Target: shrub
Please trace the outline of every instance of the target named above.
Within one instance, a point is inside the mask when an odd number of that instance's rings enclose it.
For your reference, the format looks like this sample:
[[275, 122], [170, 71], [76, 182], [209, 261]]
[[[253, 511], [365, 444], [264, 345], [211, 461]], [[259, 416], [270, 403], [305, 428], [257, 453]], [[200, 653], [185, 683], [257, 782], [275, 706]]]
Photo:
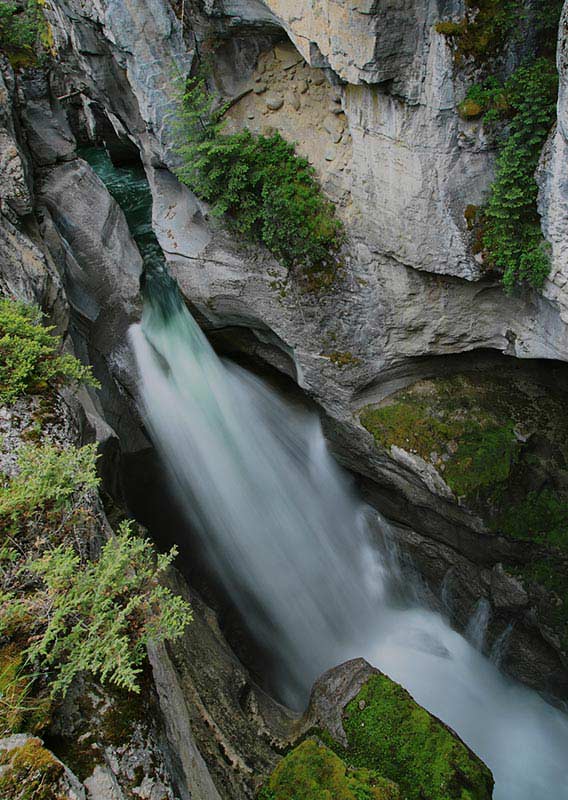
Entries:
[[[537, 205], [538, 188], [534, 176], [542, 148], [555, 118], [555, 113], [558, 79], [554, 66], [544, 59], [539, 59], [533, 65], [519, 68], [504, 85], [503, 90], [511, 115], [506, 138], [498, 156], [496, 176], [484, 216], [483, 244], [488, 264], [502, 272], [504, 286], [510, 290], [516, 285], [528, 285], [537, 289], [542, 287], [549, 271], [549, 259], [541, 231]], [[496, 90], [492, 89], [490, 94], [494, 99]]]
[[[116, 535], [103, 546], [98, 560], [89, 560], [86, 553], [90, 532], [97, 519], [92, 492], [97, 486], [95, 444], [59, 451], [52, 443], [22, 448], [19, 457], [19, 473], [0, 489], [0, 523], [10, 521], [11, 527], [3, 525], [5, 535], [0, 552], [0, 635], [21, 643], [25, 665], [37, 664], [36, 675], [47, 671], [52, 696], [65, 693], [78, 672], [87, 671], [99, 679], [138, 692], [137, 678], [147, 642], [174, 638], [180, 635], [192, 617], [188, 604], [158, 583], [176, 554], [175, 549], [156, 557], [150, 542], [134, 535], [130, 523], [124, 522]], [[34, 678], [18, 670], [18, 681], [27, 695]]]
[[323, 197], [313, 169], [305, 159], [296, 155], [294, 147], [277, 133], [271, 136], [254, 135], [248, 130], [231, 134], [223, 133], [223, 117], [226, 107], [215, 106], [213, 98], [206, 95], [203, 79], [193, 79], [184, 96], [181, 113], [181, 128], [183, 139], [179, 149], [184, 164], [177, 171], [179, 179], [200, 197], [208, 202], [214, 215], [227, 217], [236, 231], [248, 239], [260, 241], [288, 268], [299, 266], [312, 270], [329, 270], [335, 265], [335, 255], [343, 239], [342, 225], [335, 215], [333, 205]]
[[116, 535], [103, 546], [99, 560], [83, 564], [72, 547], [60, 546], [25, 566], [40, 582], [38, 589], [24, 598], [4, 597], [3, 617], [9, 621], [13, 617], [32, 616], [46, 621], [45, 628], [27, 650], [30, 660], [38, 659], [51, 670], [52, 695], [64, 694], [77, 674], [84, 670], [101, 679], [135, 692], [140, 691], [137, 680], [146, 652], [146, 643], [178, 638], [192, 619], [188, 604], [158, 582], [177, 554], [175, 548], [156, 559], [151, 543], [133, 534], [130, 523], [124, 521]]
[[0, 3], [0, 49], [6, 53], [13, 66], [32, 66], [41, 62], [45, 56], [48, 39], [48, 31], [39, 0], [21, 0], [17, 2], [6, 2]]
[[20, 449], [18, 460], [19, 471], [6, 486], [0, 488], [0, 518], [9, 517], [14, 522], [37, 518], [36, 514], [49, 508], [51, 512], [59, 512], [74, 505], [79, 505], [84, 499], [86, 494], [97, 487], [99, 482], [96, 474], [97, 446], [93, 444], [78, 448], [72, 447], [62, 451], [52, 443], [47, 442], [39, 446], [29, 445]]
[[70, 381], [79, 381], [94, 386], [99, 386], [92, 375], [91, 368], [83, 365], [75, 358], [69, 354], [59, 355], [60, 339], [52, 334], [54, 328], [41, 325], [42, 314], [38, 308], [8, 299], [0, 299], [0, 403], [11, 403], [24, 393], [40, 393], [51, 387]]

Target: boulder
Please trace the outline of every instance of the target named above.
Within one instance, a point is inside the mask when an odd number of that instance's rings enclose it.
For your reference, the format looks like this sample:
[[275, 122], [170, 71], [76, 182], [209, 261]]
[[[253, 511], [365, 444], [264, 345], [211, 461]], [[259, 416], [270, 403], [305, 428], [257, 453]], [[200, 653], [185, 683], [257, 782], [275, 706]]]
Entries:
[[317, 730], [327, 731], [335, 745], [331, 744], [350, 767], [374, 770], [384, 778], [399, 784], [403, 797], [414, 800], [425, 797], [461, 800], [465, 796], [477, 800], [491, 800], [494, 782], [491, 772], [455, 732], [416, 703], [408, 692], [362, 659], [354, 659], [328, 671], [314, 685], [307, 717]]

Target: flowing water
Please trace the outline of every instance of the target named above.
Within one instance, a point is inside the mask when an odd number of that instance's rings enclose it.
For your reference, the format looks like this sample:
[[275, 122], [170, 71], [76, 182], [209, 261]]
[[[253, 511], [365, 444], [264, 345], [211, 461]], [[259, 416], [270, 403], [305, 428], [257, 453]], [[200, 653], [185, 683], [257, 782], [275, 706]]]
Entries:
[[[146, 279], [143, 321], [131, 329], [131, 340], [140, 372], [140, 401], [153, 440], [164, 461], [181, 504], [198, 532], [212, 566], [258, 638], [274, 655], [275, 675], [282, 695], [293, 705], [302, 705], [313, 679], [327, 668], [355, 656], [362, 656], [404, 685], [419, 702], [454, 728], [494, 771], [496, 800], [563, 800], [568, 798], [568, 719], [531, 691], [508, 679], [463, 636], [452, 630], [443, 617], [411, 599], [400, 600], [395, 563], [375, 543], [378, 529], [388, 540], [388, 526], [362, 500], [328, 453], [317, 415], [281, 399], [262, 381], [237, 366], [220, 361], [184, 305], [175, 284], [152, 257]], [[469, 630], [471, 641], [479, 643], [483, 638], [488, 609], [481, 604]]]

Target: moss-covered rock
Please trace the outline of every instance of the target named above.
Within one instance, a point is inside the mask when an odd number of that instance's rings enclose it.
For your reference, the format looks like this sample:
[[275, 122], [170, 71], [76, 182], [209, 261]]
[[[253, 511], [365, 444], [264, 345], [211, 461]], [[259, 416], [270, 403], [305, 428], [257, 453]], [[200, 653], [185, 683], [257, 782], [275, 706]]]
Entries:
[[[568, 424], [563, 411], [566, 395], [552, 390], [529, 377], [507, 371], [504, 364], [500, 374], [467, 373], [447, 378], [422, 381], [389, 397], [380, 406], [368, 406], [361, 411], [361, 422], [373, 435], [377, 444], [389, 448], [393, 445], [419, 455], [435, 467], [456, 495], [465, 497], [472, 502], [480, 498], [479, 512], [487, 519], [498, 519], [511, 504], [504, 490], [509, 482], [517, 484], [537, 468], [542, 478], [534, 482], [540, 487], [546, 485], [547, 475], [552, 482], [565, 469], [568, 462]], [[530, 481], [521, 487], [520, 496], [524, 498], [531, 488]]]
[[400, 786], [403, 797], [409, 800], [487, 800], [492, 797], [493, 781], [491, 772], [483, 763], [459, 738], [454, 732], [416, 703], [407, 691], [384, 675], [377, 674], [370, 678], [344, 710], [343, 726], [347, 739], [347, 748], [340, 751], [352, 766], [377, 770]]
[[0, 776], [0, 797], [12, 800], [62, 800], [70, 796], [65, 789], [65, 767], [48, 750], [43, 747], [41, 740], [34, 738], [30, 738], [22, 745], [3, 753], [0, 757], [0, 765], [4, 768]]
[[451, 729], [416, 703], [407, 691], [359, 657], [329, 670], [316, 681], [303, 723], [303, 741], [282, 760], [262, 787], [258, 800], [408, 800], [488, 800], [492, 797], [493, 779], [491, 772]]
[[417, 454], [437, 468], [448, 485], [458, 496], [471, 496], [488, 487], [493, 487], [507, 480], [517, 456], [519, 444], [515, 431], [515, 420], [502, 409], [494, 406], [487, 396], [489, 388], [470, 377], [459, 376], [454, 378], [432, 381], [423, 381], [389, 399], [382, 406], [365, 408], [361, 415], [361, 422], [373, 435], [378, 444], [388, 447], [393, 445]]
[[347, 767], [344, 761], [328, 748], [312, 739], [308, 739], [293, 750], [280, 762], [259, 794], [259, 800], [400, 800], [401, 795], [396, 784], [382, 777], [378, 772], [364, 768], [354, 769]]

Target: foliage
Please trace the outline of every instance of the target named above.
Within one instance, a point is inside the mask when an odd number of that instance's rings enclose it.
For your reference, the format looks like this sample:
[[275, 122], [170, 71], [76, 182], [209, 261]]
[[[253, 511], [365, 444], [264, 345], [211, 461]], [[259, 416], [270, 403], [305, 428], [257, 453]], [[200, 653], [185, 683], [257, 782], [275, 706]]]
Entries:
[[[508, 128], [508, 134], [498, 156], [496, 176], [485, 212], [483, 243], [489, 265], [503, 272], [503, 283], [510, 291], [515, 285], [524, 284], [537, 289], [542, 287], [549, 271], [549, 261], [541, 231], [537, 205], [538, 188], [534, 176], [542, 148], [554, 119], [558, 84], [556, 70], [547, 60], [541, 59], [532, 65], [518, 69], [505, 84], [503, 92], [512, 115]], [[493, 99], [496, 90], [492, 89]]]
[[61, 796], [57, 790], [60, 781], [64, 776], [64, 767], [50, 752], [43, 747], [41, 741], [36, 738], [31, 738], [25, 744], [2, 755], [0, 763], [2, 767], [0, 774], [0, 797], [12, 800], [56, 800]]
[[22, 394], [40, 393], [69, 381], [79, 381], [94, 386], [98, 386], [92, 375], [90, 367], [85, 366], [69, 354], [59, 354], [60, 339], [52, 334], [53, 327], [41, 325], [42, 314], [36, 307], [7, 299], [0, 299], [0, 403], [12, 403]]
[[37, 512], [49, 510], [53, 519], [53, 512], [61, 512], [73, 502], [80, 504], [87, 493], [98, 486], [98, 479], [96, 473], [97, 448], [96, 444], [62, 450], [49, 441], [39, 446], [29, 445], [22, 447], [18, 455], [18, 473], [4, 486], [0, 487], [0, 518], [7, 517], [16, 522], [25, 518], [37, 520]]
[[20, 732], [28, 731], [35, 733], [43, 729], [50, 721], [51, 701], [46, 691], [38, 692], [33, 679], [27, 672], [23, 647], [13, 641], [0, 648], [0, 737]]
[[515, 30], [518, 24], [519, 12], [518, 2], [514, 0], [465, 0], [466, 14], [459, 22], [443, 21], [436, 24], [436, 29], [438, 33], [455, 38], [456, 42], [456, 63], [461, 64], [464, 59], [472, 59], [479, 63], [499, 53], [510, 36]]
[[48, 39], [48, 32], [41, 6], [40, 0], [18, 0], [18, 2], [0, 2], [0, 49], [7, 54], [13, 66], [32, 66], [42, 61], [45, 56]]
[[88, 559], [88, 540], [100, 527], [93, 505], [93, 491], [99, 485], [96, 473], [96, 445], [60, 450], [51, 441], [38, 445], [21, 447], [18, 459], [19, 471], [0, 488], [0, 522], [4, 522], [4, 540], [0, 544], [0, 635], [17, 644], [21, 655], [19, 662], [7, 665], [6, 683], [14, 697], [10, 700], [3, 692], [13, 723], [17, 723], [18, 691], [27, 696], [33, 683], [30, 669], [48, 675], [52, 697], [65, 693], [77, 673], [85, 670], [98, 678], [135, 692], [147, 642], [174, 638], [180, 635], [191, 618], [190, 608], [185, 601], [160, 585], [160, 579], [176, 554], [175, 550], [156, 557], [150, 542], [134, 535], [130, 523], [121, 524], [118, 534], [105, 543], [97, 560]]
[[[458, 107], [459, 114], [465, 118], [483, 115], [483, 121], [487, 124], [505, 118], [511, 111], [504, 86], [496, 77], [492, 76], [480, 84], [475, 84], [469, 87], [465, 99]], [[474, 109], [478, 110], [473, 114]]]
[[184, 162], [177, 172], [181, 181], [210, 204], [212, 213], [217, 216], [227, 215], [235, 230], [246, 238], [262, 242], [286, 267], [300, 266], [309, 270], [329, 270], [335, 265], [335, 255], [341, 244], [343, 236], [341, 223], [335, 216], [333, 205], [323, 197], [313, 169], [305, 159], [296, 155], [294, 147], [277, 133], [271, 136], [256, 136], [247, 130], [231, 134], [223, 133], [223, 115], [227, 107], [215, 105], [214, 99], [206, 94], [203, 79], [193, 79], [184, 96], [181, 112], [182, 145], [178, 148]]
[[398, 800], [401, 796], [396, 785], [380, 776], [376, 772], [364, 768], [348, 769], [343, 761], [329, 749], [309, 738], [293, 750], [280, 762], [259, 794], [259, 800]]
[[472, 61], [477, 65], [483, 65], [491, 59], [501, 55], [507, 43], [518, 37], [522, 26], [532, 28], [536, 33], [538, 55], [549, 55], [554, 51], [559, 20], [562, 7], [562, 0], [535, 0], [529, 7], [525, 7], [516, 0], [465, 0], [465, 16], [457, 22], [451, 21], [439, 21], [435, 27], [437, 32], [453, 39], [455, 43], [455, 61], [460, 66], [465, 60]]
[[51, 669], [52, 695], [64, 694], [77, 674], [85, 670], [101, 679], [135, 692], [139, 691], [138, 678], [148, 641], [159, 641], [179, 637], [191, 619], [191, 613], [185, 601], [160, 585], [159, 580], [176, 555], [175, 549], [155, 559], [152, 544], [132, 534], [131, 524], [124, 522], [116, 535], [105, 544], [98, 560], [83, 563], [72, 547], [61, 545], [25, 565], [25, 569], [38, 580], [37, 588], [24, 596], [8, 593], [3, 596], [2, 610], [3, 624], [9, 626], [30, 618], [42, 619], [46, 624], [42, 633], [35, 637], [27, 652], [29, 660], [37, 659]]
[[344, 711], [343, 726], [348, 742], [347, 750], [336, 749], [351, 765], [379, 771], [382, 775], [399, 784], [403, 796], [409, 800], [420, 800], [427, 797], [431, 800], [489, 800], [492, 795], [493, 781], [491, 773], [479, 758], [442, 723], [417, 704], [406, 690], [382, 674], [370, 678]]

